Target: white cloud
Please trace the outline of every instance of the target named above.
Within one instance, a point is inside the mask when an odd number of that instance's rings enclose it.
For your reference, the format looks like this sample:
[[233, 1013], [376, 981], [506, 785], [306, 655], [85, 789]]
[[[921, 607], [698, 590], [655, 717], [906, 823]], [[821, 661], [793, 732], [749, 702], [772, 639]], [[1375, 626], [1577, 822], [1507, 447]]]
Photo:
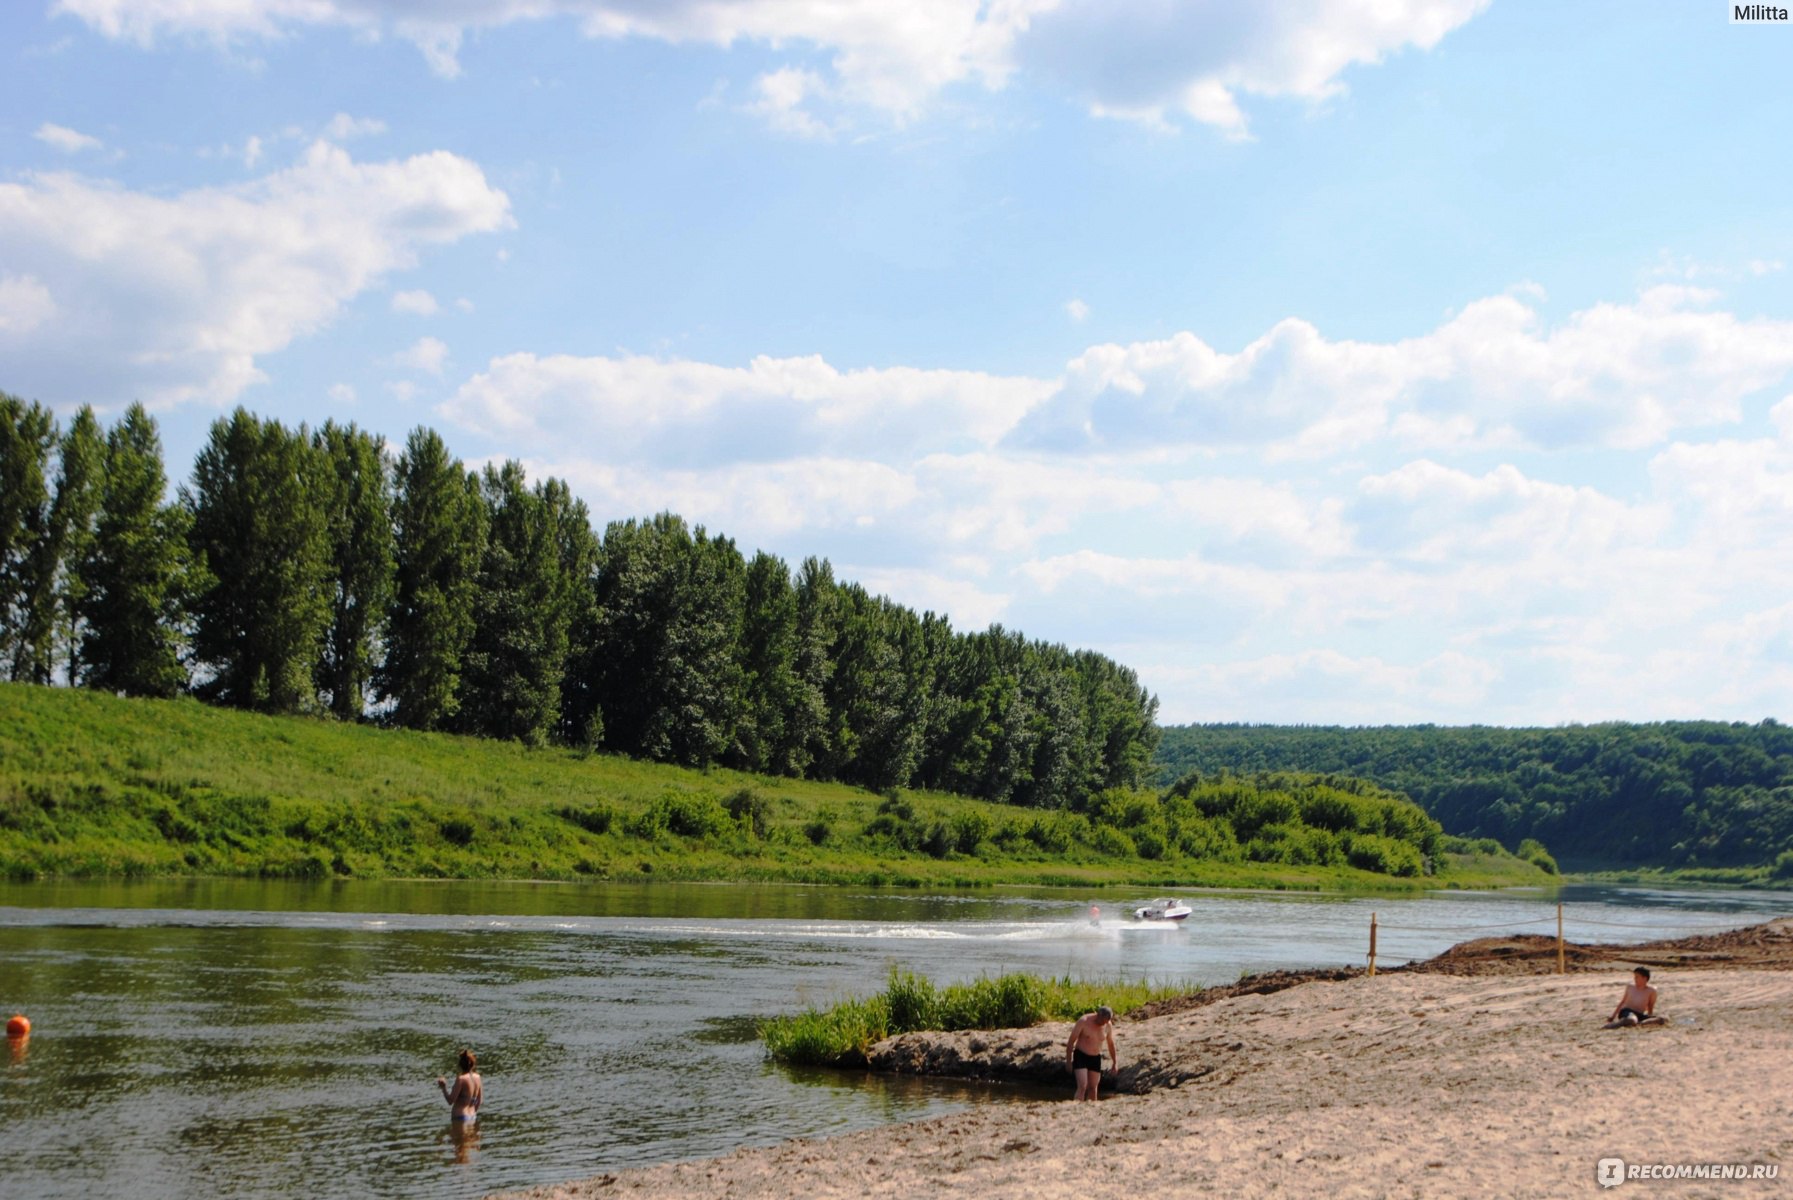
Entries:
[[761, 76], [755, 82], [756, 99], [746, 107], [746, 111], [764, 120], [774, 129], [792, 136], [825, 141], [836, 132], [833, 126], [819, 119], [803, 106], [819, 98], [827, 99], [829, 90], [825, 81], [814, 72], [792, 68], [784, 68]]
[[1091, 311], [1090, 306], [1079, 298], [1073, 298], [1064, 304], [1064, 310], [1073, 322], [1081, 323], [1087, 319]]
[[837, 577], [856, 581], [874, 595], [883, 595], [916, 612], [931, 612], [946, 616], [956, 629], [963, 631], [984, 629], [1002, 620], [1011, 598], [1008, 594], [988, 591], [963, 578], [923, 569], [895, 568], [879, 566], [862, 567], [848, 563], [837, 566]]
[[1430, 334], [1395, 343], [1332, 342], [1306, 321], [1287, 319], [1237, 353], [1228, 355], [1187, 331], [1161, 341], [1095, 346], [1071, 362], [1056, 396], [1029, 416], [1017, 436], [1023, 444], [1064, 449], [1174, 444], [1241, 446], [1275, 443], [1278, 453], [1312, 456], [1335, 453], [1390, 437], [1413, 447], [1641, 447], [1662, 442], [1677, 430], [1736, 421], [1744, 398], [1793, 372], [1793, 321], [1747, 320], [1711, 308], [1713, 293], [1664, 284], [1645, 291], [1634, 304], [1597, 303], [1551, 329], [1518, 294], [1479, 299]]
[[426, 336], [418, 339], [413, 345], [391, 357], [388, 361], [393, 365], [433, 375], [438, 377], [442, 375], [449, 351], [445, 343], [434, 337]]
[[164, 35], [200, 36], [221, 43], [275, 38], [308, 25], [338, 26], [372, 37], [387, 33], [413, 42], [439, 76], [460, 74], [459, 50], [467, 33], [523, 21], [576, 20], [587, 37], [720, 46], [755, 43], [789, 54], [827, 54], [831, 80], [801, 68], [781, 67], [759, 81], [759, 105], [789, 132], [812, 136], [829, 126], [797, 105], [825, 88], [839, 102], [908, 119], [946, 88], [969, 83], [999, 89], [1017, 74], [1083, 97], [1093, 113], [1167, 124], [1167, 114], [1180, 114], [1239, 138], [1247, 131], [1241, 96], [1288, 97], [1320, 102], [1343, 92], [1342, 74], [1407, 48], [1429, 49], [1484, 8], [1489, 0], [1285, 0], [1277, 5], [1115, 4], [1099, 0], [933, 0], [925, 5], [858, 0], [806, 3], [778, 0], [446, 0], [420, 4], [406, 0], [57, 0], [57, 10], [77, 16], [104, 35], [149, 45]]
[[510, 226], [509, 200], [467, 159], [443, 152], [362, 164], [328, 143], [315, 143], [295, 165], [236, 186], [158, 195], [65, 173], [34, 174], [0, 186], [0, 261], [33, 280], [56, 306], [58, 321], [33, 333], [28, 357], [0, 330], [0, 347], [20, 364], [11, 383], [52, 401], [135, 399], [165, 405], [198, 398], [224, 404], [264, 377], [256, 360], [329, 323], [349, 300], [394, 271], [413, 266], [425, 248]]
[[386, 132], [387, 126], [384, 121], [374, 118], [355, 118], [346, 113], [338, 112], [324, 128], [324, 136], [333, 142], [341, 142], [360, 137], [373, 136]]
[[103, 142], [97, 138], [60, 125], [46, 122], [40, 125], [32, 137], [64, 153], [72, 154], [103, 149]]
[[394, 312], [423, 316], [434, 315], [440, 308], [435, 298], [429, 291], [419, 289], [396, 292], [391, 299], [391, 307]]
[[946, 449], [990, 445], [1004, 436], [1050, 385], [1032, 379], [968, 372], [906, 368], [839, 370], [818, 357], [754, 359], [748, 367], [727, 367], [682, 360], [520, 355], [499, 357], [459, 388], [442, 412], [463, 426], [540, 445], [591, 444], [608, 455], [643, 454], [663, 463], [682, 463], [785, 458], [793, 453], [902, 455], [904, 448]]
[[1339, 77], [1351, 66], [1376, 63], [1407, 47], [1429, 49], [1488, 5], [1488, 0], [1288, 0], [1275, 4], [1113, 4], [1098, 0], [1067, 0], [1035, 15], [1017, 41], [1013, 55], [1026, 72], [1047, 77], [1088, 100], [1096, 112], [1164, 125], [1169, 114], [1181, 114], [1238, 138], [1247, 132], [1241, 96], [1287, 97], [1320, 102], [1344, 91]]
[[327, 390], [327, 395], [332, 402], [341, 405], [354, 405], [358, 399], [357, 390], [351, 385], [339, 382], [330, 386]]
[[7, 275], [0, 275], [0, 338], [28, 333], [55, 315], [57, 308], [54, 298], [46, 287], [38, 280], [30, 276]]

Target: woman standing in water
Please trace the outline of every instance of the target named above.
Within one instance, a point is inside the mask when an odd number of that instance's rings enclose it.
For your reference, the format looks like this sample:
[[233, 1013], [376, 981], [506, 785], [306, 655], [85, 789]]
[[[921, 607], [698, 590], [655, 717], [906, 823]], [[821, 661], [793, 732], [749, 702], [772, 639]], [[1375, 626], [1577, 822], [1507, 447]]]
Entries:
[[445, 1076], [438, 1076], [436, 1081], [445, 1099], [451, 1107], [452, 1120], [459, 1122], [472, 1122], [476, 1120], [483, 1097], [483, 1085], [480, 1075], [475, 1071], [476, 1057], [472, 1051], [463, 1048], [458, 1055], [459, 1072], [451, 1089]]

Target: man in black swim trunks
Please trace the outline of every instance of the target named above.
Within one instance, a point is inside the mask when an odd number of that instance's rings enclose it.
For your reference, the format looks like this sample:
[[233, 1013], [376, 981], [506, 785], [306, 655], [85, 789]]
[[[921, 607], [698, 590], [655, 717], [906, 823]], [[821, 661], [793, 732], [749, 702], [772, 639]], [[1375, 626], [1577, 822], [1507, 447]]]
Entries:
[[1066, 1045], [1068, 1069], [1072, 1070], [1077, 1086], [1076, 1100], [1098, 1100], [1098, 1090], [1102, 1074], [1101, 1052], [1105, 1041], [1112, 1065], [1118, 1069], [1118, 1057], [1112, 1027], [1114, 1016], [1109, 1006], [1101, 1006], [1094, 1011], [1080, 1016], [1073, 1026]]

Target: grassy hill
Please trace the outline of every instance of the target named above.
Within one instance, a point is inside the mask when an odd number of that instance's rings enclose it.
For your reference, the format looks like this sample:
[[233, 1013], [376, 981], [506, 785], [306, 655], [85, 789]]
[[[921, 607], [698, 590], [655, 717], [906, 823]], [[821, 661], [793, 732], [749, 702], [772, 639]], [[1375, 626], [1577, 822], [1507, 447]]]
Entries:
[[[317, 719], [267, 717], [183, 701], [129, 700], [89, 691], [0, 683], [0, 874], [15, 879], [186, 874], [272, 877], [656, 878], [965, 886], [1005, 883], [1401, 888], [1539, 883], [1549, 877], [1487, 843], [1433, 856], [1435, 876], [1357, 856], [1310, 856], [1310, 861], [1252, 861], [1243, 841], [1213, 853], [1177, 836], [1171, 800], [1148, 792], [1109, 797], [1091, 813], [1046, 812], [931, 793], [880, 794], [841, 785], [670, 766], [485, 740], [372, 728]], [[1267, 845], [1308, 844], [1297, 815], [1286, 815]]]

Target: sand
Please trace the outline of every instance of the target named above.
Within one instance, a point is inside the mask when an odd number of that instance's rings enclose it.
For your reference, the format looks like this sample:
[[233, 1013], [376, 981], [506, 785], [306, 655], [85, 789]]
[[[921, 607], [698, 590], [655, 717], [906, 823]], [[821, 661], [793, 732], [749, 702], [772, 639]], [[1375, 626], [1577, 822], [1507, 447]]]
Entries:
[[[1332, 972], [1275, 991], [1224, 995], [1117, 1024], [1123, 1092], [1094, 1105], [1065, 1101], [993, 1106], [925, 1121], [630, 1171], [514, 1194], [542, 1200], [581, 1197], [966, 1197], [1330, 1196], [1564, 1196], [1605, 1194], [1595, 1181], [1597, 1161], [1612, 1156], [1636, 1163], [1762, 1163], [1782, 1168], [1773, 1182], [1641, 1180], [1622, 1185], [1615, 1195], [1793, 1196], [1793, 974], [1780, 951], [1793, 944], [1793, 925], [1764, 926], [1771, 954], [1739, 955], [1723, 950], [1652, 951], [1667, 1026], [1602, 1030], [1629, 974], [1620, 954], [1608, 947], [1566, 975], [1520, 973], [1508, 955], [1458, 949], [1456, 967], [1478, 956], [1500, 965], [1461, 975], [1431, 965], [1370, 977]], [[1000, 1077], [1059, 1069], [1067, 1024], [1014, 1031], [913, 1035], [880, 1046], [885, 1067]]]

